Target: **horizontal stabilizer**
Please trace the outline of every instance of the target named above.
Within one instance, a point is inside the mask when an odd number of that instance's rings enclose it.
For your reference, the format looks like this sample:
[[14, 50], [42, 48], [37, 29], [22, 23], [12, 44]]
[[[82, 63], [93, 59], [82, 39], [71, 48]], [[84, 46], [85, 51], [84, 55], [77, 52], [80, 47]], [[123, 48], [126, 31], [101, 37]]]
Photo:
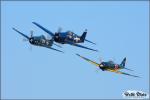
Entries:
[[127, 68], [123, 68], [130, 71], [135, 71]]
[[86, 39], [84, 40], [86, 41], [95, 45], [97, 44], [93, 42]]

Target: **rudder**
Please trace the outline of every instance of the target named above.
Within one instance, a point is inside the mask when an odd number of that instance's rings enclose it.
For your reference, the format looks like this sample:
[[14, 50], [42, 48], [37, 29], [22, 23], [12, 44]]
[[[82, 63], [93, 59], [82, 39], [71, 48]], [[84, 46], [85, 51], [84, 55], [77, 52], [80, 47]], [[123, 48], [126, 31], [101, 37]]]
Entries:
[[81, 42], [84, 42], [87, 32], [87, 28], [83, 33], [81, 37], [80, 38]]
[[120, 65], [124, 67], [125, 67], [126, 60], [126, 56], [121, 63]]

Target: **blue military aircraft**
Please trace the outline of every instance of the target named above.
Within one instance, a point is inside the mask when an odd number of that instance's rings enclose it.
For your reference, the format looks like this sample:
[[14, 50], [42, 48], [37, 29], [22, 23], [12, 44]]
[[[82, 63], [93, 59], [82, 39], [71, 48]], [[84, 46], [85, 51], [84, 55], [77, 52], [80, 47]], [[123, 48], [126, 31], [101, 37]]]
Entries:
[[133, 75], [123, 72], [119, 71], [120, 69], [124, 69], [132, 71], [134, 71], [125, 67], [126, 58], [124, 58], [122, 62], [120, 63], [122, 64], [117, 64], [112, 61], [104, 62], [100, 62], [100, 64], [93, 61], [78, 54], [75, 54], [78, 56], [91, 63], [95, 65], [101, 69], [103, 71], [107, 71], [114, 72], [118, 74], [122, 74], [135, 77], [140, 77], [138, 76]]
[[99, 50], [95, 50], [78, 44], [76, 43], [84, 43], [82, 42], [86, 41], [93, 44], [96, 44], [92, 42], [86, 39], [85, 39], [87, 32], [87, 30], [85, 30], [81, 36], [79, 36], [73, 32], [69, 31], [63, 32], [62, 33], [60, 28], [58, 31], [58, 32], [53, 33], [49, 30], [45, 28], [39, 24], [35, 22], [32, 23], [34, 24], [46, 32], [51, 36], [52, 36], [53, 40], [58, 43], [63, 44], [68, 44], [79, 47], [90, 50], [94, 51], [98, 51]]
[[52, 47], [53, 44], [59, 47], [60, 47], [60, 46], [52, 42], [54, 41], [51, 39], [47, 39], [44, 35], [38, 36], [33, 36], [33, 31], [31, 31], [31, 33], [30, 37], [26, 35], [14, 28], [12, 28], [12, 29], [27, 39], [27, 42], [28, 40], [30, 44], [37, 46], [45, 47], [56, 51], [64, 53], [63, 52], [63, 51], [53, 48]]

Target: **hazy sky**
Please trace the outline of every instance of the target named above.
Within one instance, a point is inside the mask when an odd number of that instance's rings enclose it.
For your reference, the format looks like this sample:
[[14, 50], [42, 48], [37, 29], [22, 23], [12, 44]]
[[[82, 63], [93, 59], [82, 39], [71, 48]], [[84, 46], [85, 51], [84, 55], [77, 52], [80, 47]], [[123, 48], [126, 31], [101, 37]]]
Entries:
[[[146, 92], [149, 92], [149, 9], [148, 11], [149, 6], [148, 1], [138, 2], [126, 1], [122, 2], [114, 1], [74, 1], [55, 1], [45, 1], [33, 2], [3, 1], [1, 8], [1, 48], [1, 52], [2, 84], [2, 99], [17, 99], [15, 98], [27, 99], [31, 98], [38, 99], [80, 99], [89, 99], [93, 98], [96, 99], [101, 98], [105, 99], [112, 98], [122, 98], [122, 92], [129, 90], [138, 90]], [[99, 53], [68, 45], [63, 45], [62, 49], [65, 53], [63, 54], [46, 48], [40, 47], [32, 46], [32, 52], [30, 49], [30, 43], [22, 41], [23, 37], [11, 29], [13, 26], [25, 34], [29, 35], [31, 29], [34, 31], [34, 36], [42, 34], [46, 36], [49, 35], [31, 23], [34, 21], [39, 23], [53, 32], [57, 31], [58, 27], [62, 27], [63, 31], [71, 30], [80, 36], [86, 28], [89, 31], [86, 38], [98, 44], [94, 45], [87, 43], [81, 44], [91, 48], [98, 49]], [[141, 76], [143, 78], [136, 78], [118, 74], [109, 72], [104, 72], [100, 70], [93, 65], [76, 56], [75, 53], [79, 53], [79, 54], [95, 61], [99, 63], [101, 58], [104, 61], [113, 60], [117, 63], [121, 63], [123, 58], [127, 57], [126, 67], [135, 70], [133, 71], [121, 70], [123, 71], [132, 74]]]

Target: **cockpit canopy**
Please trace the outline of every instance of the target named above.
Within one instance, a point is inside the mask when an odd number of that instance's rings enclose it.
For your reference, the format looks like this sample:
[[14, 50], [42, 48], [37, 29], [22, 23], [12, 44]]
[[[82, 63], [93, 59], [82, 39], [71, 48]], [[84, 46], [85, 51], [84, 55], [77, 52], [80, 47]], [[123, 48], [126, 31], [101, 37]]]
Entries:
[[114, 64], [114, 62], [110, 60], [111, 61], [107, 61], [109, 62], [107, 63]]
[[41, 36], [36, 36], [32, 37], [36, 40], [37, 39], [45, 39], [47, 38], [43, 35], [39, 35]]

